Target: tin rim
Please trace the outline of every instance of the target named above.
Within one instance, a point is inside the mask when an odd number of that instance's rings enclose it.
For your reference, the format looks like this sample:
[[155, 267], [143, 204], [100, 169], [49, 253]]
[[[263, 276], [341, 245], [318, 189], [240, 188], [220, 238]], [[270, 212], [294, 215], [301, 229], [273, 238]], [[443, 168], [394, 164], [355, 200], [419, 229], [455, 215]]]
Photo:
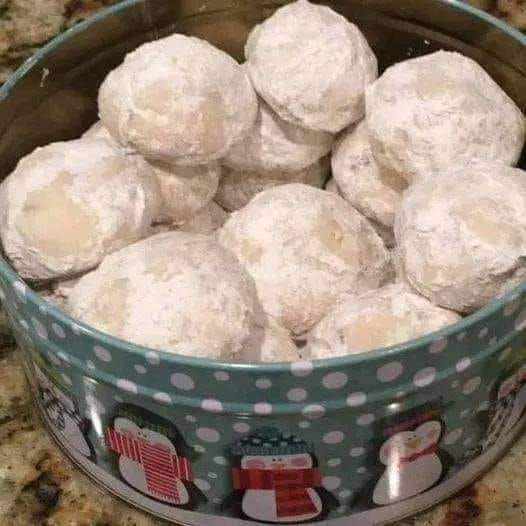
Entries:
[[[108, 346], [136, 355], [141, 356], [150, 351], [161, 353], [164, 360], [172, 365], [179, 365], [205, 369], [220, 367], [224, 370], [238, 370], [264, 371], [268, 373], [279, 373], [289, 371], [290, 362], [267, 363], [255, 362], [230, 362], [175, 354], [168, 351], [141, 346], [98, 330], [71, 316], [52, 304], [47, 302], [31, 288], [27, 286], [26, 299], [38, 307], [44, 306], [52, 316], [63, 323], [80, 327], [84, 333]], [[491, 317], [508, 303], [526, 292], [526, 280], [524, 282], [501, 297], [493, 300], [485, 306], [457, 322], [442, 329], [396, 345], [378, 348], [370, 351], [331, 358], [311, 360], [318, 369], [329, 369], [342, 366], [353, 366], [372, 361], [382, 361], [430, 344], [438, 339], [445, 338], [468, 329], [478, 322]], [[106, 17], [137, 4], [141, 4], [144, 0], [124, 0], [118, 4], [101, 10], [57, 36], [29, 57], [6, 81], [0, 88], [0, 102], [6, 98], [11, 90], [23, 76], [27, 74], [44, 57], [71, 37], [82, 32]], [[460, 0], [437, 0], [444, 4], [450, 5], [497, 28], [510, 36], [526, 48], [526, 35], [499, 19]], [[4, 257], [0, 257], [0, 275], [10, 283], [24, 281]]]

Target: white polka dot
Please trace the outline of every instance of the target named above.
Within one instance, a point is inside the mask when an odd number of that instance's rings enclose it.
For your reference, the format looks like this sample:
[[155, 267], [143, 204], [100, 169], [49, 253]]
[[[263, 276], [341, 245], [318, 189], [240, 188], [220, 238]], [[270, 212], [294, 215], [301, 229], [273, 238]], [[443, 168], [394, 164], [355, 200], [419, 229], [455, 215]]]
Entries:
[[465, 339], [467, 335], [467, 332], [464, 331], [457, 335], [456, 338], [459, 341], [461, 341]]
[[218, 371], [214, 373], [214, 375], [215, 379], [222, 382], [227, 381], [230, 379], [230, 374], [224, 371]]
[[272, 382], [268, 379], [266, 378], [260, 378], [255, 381], [255, 384], [258, 389], [267, 389], [271, 387], [272, 386]]
[[323, 436], [323, 442], [327, 444], [336, 444], [341, 443], [344, 439], [345, 434], [341, 431], [332, 431], [325, 433]]
[[377, 372], [377, 377], [379, 381], [384, 383], [393, 381], [399, 377], [403, 372], [403, 365], [399, 362], [390, 362], [380, 367]]
[[357, 425], [361, 426], [365, 426], [369, 425], [375, 421], [375, 416], [372, 414], [364, 414], [359, 417], [358, 417], [356, 421]]
[[193, 448], [196, 452], [201, 453], [202, 453], [206, 452], [206, 448], [200, 445], [194, 445]]
[[145, 374], [147, 371], [146, 367], [140, 364], [135, 364], [134, 367], [135, 371], [139, 374]]
[[362, 466], [363, 467], [360, 467], [355, 471], [360, 474], [365, 474], [367, 472], [366, 468]]
[[323, 377], [322, 382], [323, 386], [328, 389], [338, 389], [342, 387], [347, 383], [348, 379], [347, 375], [343, 373], [339, 372], [335, 372], [327, 374]]
[[48, 338], [48, 334], [46, 329], [44, 325], [37, 319], [33, 317], [31, 319], [31, 323], [38, 336], [42, 339], [46, 339]]
[[151, 351], [147, 351], [149, 352], [146, 352], [145, 357], [146, 361], [153, 365], [157, 365], [160, 363], [160, 359], [159, 355], [155, 352]]
[[323, 406], [316, 404], [312, 404], [304, 407], [302, 411], [303, 416], [311, 420], [318, 419], [325, 415], [325, 410]]
[[462, 428], [458, 428], [453, 430], [446, 435], [444, 439], [444, 443], [447, 445], [451, 445], [455, 443], [459, 440], [463, 433], [463, 429]]
[[488, 343], [490, 347], [495, 346], [498, 341], [498, 337], [494, 336], [489, 340], [489, 342]]
[[478, 338], [481, 339], [485, 338], [489, 332], [489, 329], [486, 327], [485, 327], [481, 329], [478, 334]]
[[117, 382], [117, 387], [118, 387], [122, 390], [133, 394], [137, 394], [137, 387], [134, 383], [129, 380], [125, 379], [119, 379]]
[[327, 465], [331, 467], [336, 467], [340, 465], [341, 463], [341, 459], [339, 458], [332, 458], [327, 461]]
[[72, 323], [71, 325], [71, 329], [74, 334], [79, 335], [81, 334], [82, 330], [80, 326], [76, 324]]
[[306, 361], [299, 361], [291, 363], [291, 371], [293, 375], [299, 377], [303, 377], [307, 376], [313, 372], [313, 366], [312, 362]]
[[521, 302], [521, 298], [519, 297], [515, 297], [510, 300], [507, 304], [503, 310], [503, 314], [507, 317], [513, 315], [520, 307]]
[[259, 402], [255, 404], [254, 405], [254, 411], [256, 414], [263, 415], [268, 415], [272, 413], [272, 407], [269, 403], [263, 402]]
[[308, 394], [306, 390], [301, 388], [296, 388], [289, 390], [287, 394], [287, 398], [292, 401], [300, 402], [306, 399]]
[[70, 377], [67, 375], [63, 373], [61, 374], [62, 378], [67, 385], [70, 386], [72, 385], [72, 381]]
[[197, 420], [195, 416], [191, 415], [188, 415], [184, 418], [189, 422], [195, 423]]
[[349, 451], [349, 455], [352, 457], [358, 457], [364, 454], [365, 450], [363, 447], [354, 447]]
[[467, 395], [471, 394], [475, 391], [477, 390], [480, 385], [481, 381], [481, 377], [474, 377], [466, 382], [464, 385], [462, 390], [463, 394]]
[[244, 422], [237, 422], [233, 424], [233, 430], [239, 433], [245, 433], [251, 430], [251, 426]]
[[171, 404], [172, 402], [171, 398], [167, 393], [163, 392], [158, 392], [154, 394], [153, 398], [157, 401], [161, 403], [167, 404]]
[[27, 331], [29, 328], [29, 326], [26, 320], [20, 318], [19, 323], [23, 329]]
[[181, 390], [188, 391], [194, 389], [195, 385], [193, 379], [189, 376], [183, 373], [173, 373], [170, 378], [170, 381], [173, 386]]
[[95, 369], [96, 366], [95, 365], [91, 360], [87, 360], [86, 363], [87, 368], [92, 370]]
[[200, 440], [210, 443], [217, 443], [220, 439], [220, 433], [216, 430], [211, 428], [205, 427], [201, 427], [196, 430], [196, 433]]
[[225, 457], [219, 456], [217, 456], [213, 458], [213, 462], [219, 465], [224, 466], [228, 465], [228, 461]]
[[512, 347], [510, 346], [503, 350], [498, 359], [500, 362], [504, 361], [508, 358], [512, 351]]
[[123, 402], [123, 398], [121, 396], [117, 395], [115, 395], [114, 398], [116, 402], [121, 403]]
[[194, 483], [199, 489], [203, 491], [207, 491], [210, 490], [211, 486], [210, 483], [204, 480], [200, 479], [194, 479]]
[[39, 311], [42, 315], [46, 316], [48, 313], [48, 305], [47, 305], [44, 300], [39, 306]]
[[471, 413], [471, 409], [465, 409], [460, 412], [460, 418], [463, 419], [468, 417]]
[[434, 382], [436, 375], [436, 370], [432, 367], [428, 367], [423, 369], [416, 373], [413, 379], [413, 383], [418, 387], [424, 387], [429, 385]]
[[55, 323], [52, 323], [51, 327], [56, 336], [62, 339], [64, 339], [66, 338], [66, 334], [63, 328], [59, 325]]
[[218, 476], [217, 474], [213, 472], [209, 472], [207, 475], [208, 477], [212, 479], [216, 479]]
[[350, 407], [354, 407], [362, 405], [366, 402], [367, 398], [366, 394], [362, 392], [354, 392], [356, 393], [352, 393], [347, 397], [346, 402]]
[[300, 421], [298, 424], [298, 425], [301, 429], [305, 429], [311, 426], [311, 423], [308, 421]]
[[471, 365], [471, 359], [467, 357], [465, 357], [458, 361], [456, 365], [456, 369], [458, 372], [462, 372], [469, 368]]
[[26, 303], [27, 300], [26, 295], [27, 291], [27, 287], [24, 283], [20, 281], [17, 281], [12, 284], [17, 297], [22, 303]]
[[208, 412], [215, 413], [220, 413], [224, 410], [223, 409], [222, 403], [218, 400], [214, 399], [206, 399], [201, 402], [201, 408], [206, 411]]
[[106, 349], [100, 346], [95, 346], [94, 345], [93, 350], [98, 359], [104, 362], [110, 362], [112, 359], [110, 352]]
[[440, 353], [446, 349], [448, 343], [447, 338], [444, 337], [434, 341], [429, 347], [429, 351], [431, 354], [435, 354]]
[[324, 488], [330, 491], [337, 489], [341, 484], [341, 480], [339, 477], [331, 476], [327, 476], [322, 479], [322, 484]]
[[339, 492], [338, 496], [343, 499], [347, 499], [348, 498], [352, 495], [352, 491], [347, 489]]

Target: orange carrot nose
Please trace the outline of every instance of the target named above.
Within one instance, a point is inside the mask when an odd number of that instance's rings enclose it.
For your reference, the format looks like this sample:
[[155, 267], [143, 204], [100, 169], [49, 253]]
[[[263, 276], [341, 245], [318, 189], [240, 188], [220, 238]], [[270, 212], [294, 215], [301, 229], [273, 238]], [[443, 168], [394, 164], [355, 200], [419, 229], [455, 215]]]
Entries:
[[285, 468], [285, 464], [283, 463], [274, 463], [273, 466], [274, 469], [279, 470], [283, 470]]

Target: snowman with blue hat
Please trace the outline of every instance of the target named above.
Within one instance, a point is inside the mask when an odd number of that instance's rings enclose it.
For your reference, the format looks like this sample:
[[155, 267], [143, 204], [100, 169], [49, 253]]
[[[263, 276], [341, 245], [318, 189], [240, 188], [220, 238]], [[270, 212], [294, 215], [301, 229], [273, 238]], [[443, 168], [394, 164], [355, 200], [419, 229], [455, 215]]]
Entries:
[[298, 523], [322, 520], [334, 508], [339, 504], [336, 498], [322, 486], [318, 462], [310, 445], [300, 438], [290, 434], [285, 434], [274, 428], [262, 428], [244, 437], [233, 445], [229, 451], [234, 461], [231, 473], [234, 491], [222, 504], [223, 509], [229, 508], [242, 518], [271, 523]]

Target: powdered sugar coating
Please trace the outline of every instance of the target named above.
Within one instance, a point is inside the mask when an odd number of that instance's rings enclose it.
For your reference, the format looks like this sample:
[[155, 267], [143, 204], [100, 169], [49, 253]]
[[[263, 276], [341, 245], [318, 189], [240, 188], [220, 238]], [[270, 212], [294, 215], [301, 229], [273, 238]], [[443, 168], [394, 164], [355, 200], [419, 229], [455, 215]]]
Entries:
[[223, 166], [223, 173], [215, 199], [222, 207], [229, 211], [233, 211], [241, 209], [257, 194], [267, 189], [284, 184], [301, 183], [320, 188], [322, 187], [329, 173], [329, 163], [325, 158], [303, 170], [296, 172], [284, 172], [280, 171], [266, 172], [237, 171]]
[[257, 97], [244, 71], [230, 56], [203, 40], [179, 34], [175, 34], [168, 37], [144, 44], [127, 55], [123, 63], [108, 74], [100, 88], [98, 97], [100, 118], [113, 137], [124, 146], [133, 148], [146, 157], [164, 162], [188, 165], [203, 164], [223, 157], [228, 150], [251, 130], [257, 114]]
[[288, 331], [281, 326], [274, 320], [268, 316], [264, 327], [260, 327], [253, 331], [245, 348], [244, 353], [248, 361], [255, 359], [262, 362], [291, 362], [300, 360], [300, 355], [298, 350]]
[[406, 284], [396, 283], [358, 295], [344, 295], [338, 303], [310, 332], [306, 353], [309, 358], [318, 359], [359, 353], [402, 343], [435, 331], [461, 320], [460, 316], [454, 312], [435, 306], [425, 298], [411, 291]]
[[157, 222], [169, 222], [180, 225], [186, 222], [203, 209], [211, 202], [217, 190], [221, 172], [221, 168], [217, 162], [195, 166], [182, 166], [161, 164], [152, 162], [150, 165], [154, 172], [160, 187], [160, 193], [162, 200], [160, 212], [155, 218]]
[[266, 313], [272, 316], [285, 328], [296, 334], [303, 333], [312, 327], [327, 311], [342, 291], [359, 291], [380, 286], [389, 267], [389, 256], [381, 240], [364, 217], [341, 198], [333, 194], [303, 184], [288, 184], [263, 191], [250, 201], [248, 205], [232, 215], [219, 232], [219, 241], [234, 253], [254, 278], [260, 300]]
[[187, 221], [179, 227], [180, 231], [204, 234], [212, 234], [219, 228], [222, 226], [229, 216], [227, 212], [213, 201], [211, 201], [207, 206], [198, 212]]
[[250, 134], [231, 149], [222, 161], [224, 165], [239, 171], [251, 171], [255, 172], [270, 171], [299, 171], [310, 166], [330, 151], [333, 140], [333, 134], [309, 130], [283, 120], [264, 101], [260, 99], [258, 115], [255, 125]]
[[327, 7], [309, 3], [305, 0], [298, 0], [279, 9], [252, 32], [245, 48], [249, 74], [258, 94], [285, 120], [313, 130], [336, 132], [364, 116], [364, 89], [377, 78], [377, 61], [365, 38], [358, 28], [343, 17]]
[[385, 168], [393, 170], [409, 181], [455, 166], [478, 160], [496, 161], [512, 166], [518, 161], [524, 142], [526, 131], [526, 120], [516, 105], [479, 65], [469, 58], [454, 52], [439, 51], [435, 53], [403, 62], [388, 68], [378, 81], [368, 88], [366, 96], [367, 121], [371, 143], [376, 160]]
[[403, 191], [407, 186], [406, 181], [394, 173], [379, 167], [373, 156], [369, 140], [366, 122], [362, 122], [342, 135], [335, 146], [331, 160], [333, 177], [344, 198], [366, 217], [386, 227], [393, 228], [395, 216], [401, 200]]
[[116, 145], [118, 144], [107, 129], [103, 124], [102, 121], [98, 120], [91, 126], [85, 131], [81, 138], [86, 139], [103, 139], [108, 140], [112, 142]]
[[240, 353], [253, 330], [262, 324], [262, 320], [253, 280], [232, 255], [209, 236], [179, 232], [171, 232], [156, 235], [128, 247], [107, 257], [96, 270], [82, 278], [72, 291], [68, 301], [68, 310], [76, 317], [100, 330], [135, 343], [170, 352], [201, 357], [233, 359]]
[[526, 279], [526, 266], [523, 259], [526, 251], [526, 172], [521, 170], [491, 163], [485, 163], [447, 170], [438, 176], [417, 182], [406, 191], [395, 226], [401, 275], [418, 291], [436, 304], [461, 312], [469, 313], [483, 306], [493, 299]]
[[73, 141], [54, 143], [36, 150], [22, 159], [0, 188], [0, 232], [5, 252], [15, 268], [24, 278], [39, 279], [51, 279], [77, 275], [94, 267], [108, 254], [148, 235], [153, 216], [157, 213], [159, 190], [149, 166], [137, 156], [128, 156], [105, 140], [81, 139]]
[[333, 176], [327, 182], [325, 186], [325, 190], [327, 191], [341, 196], [341, 192]]

